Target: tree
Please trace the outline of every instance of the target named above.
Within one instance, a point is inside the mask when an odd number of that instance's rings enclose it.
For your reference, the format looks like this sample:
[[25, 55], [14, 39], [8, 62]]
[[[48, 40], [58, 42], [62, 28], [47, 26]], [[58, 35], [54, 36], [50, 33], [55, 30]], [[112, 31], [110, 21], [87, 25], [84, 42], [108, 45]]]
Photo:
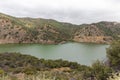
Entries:
[[107, 48], [107, 55], [110, 67], [111, 67], [115, 69], [119, 69], [120, 71], [120, 41], [115, 41], [117, 42], [113, 42], [110, 46], [111, 47]]
[[92, 65], [92, 73], [95, 79], [100, 80], [106, 80], [108, 77], [111, 72], [112, 74], [112, 69], [111, 68], [107, 66], [103, 63], [99, 61], [97, 61], [93, 64]]

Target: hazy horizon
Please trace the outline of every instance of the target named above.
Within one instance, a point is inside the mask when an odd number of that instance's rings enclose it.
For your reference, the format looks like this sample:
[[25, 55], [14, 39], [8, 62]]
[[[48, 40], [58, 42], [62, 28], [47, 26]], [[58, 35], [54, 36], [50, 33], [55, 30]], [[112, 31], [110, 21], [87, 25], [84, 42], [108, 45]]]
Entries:
[[0, 2], [0, 12], [6, 14], [17, 17], [25, 17], [38, 18], [53, 19], [61, 22], [65, 22], [75, 24], [81, 24], [88, 23], [86, 24], [93, 23], [103, 21], [114, 21], [119, 22], [120, 20], [120, 11], [119, 13], [120, 7], [120, 1], [118, 0], [85, 0], [26, 0], [22, 1], [10, 0], [5, 0]]

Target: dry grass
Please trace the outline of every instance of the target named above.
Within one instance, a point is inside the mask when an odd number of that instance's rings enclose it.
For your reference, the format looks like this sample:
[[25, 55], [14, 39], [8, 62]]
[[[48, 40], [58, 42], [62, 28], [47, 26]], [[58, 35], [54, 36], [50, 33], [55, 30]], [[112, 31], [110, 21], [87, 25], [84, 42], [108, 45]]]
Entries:
[[106, 80], [120, 80], [120, 73], [113, 73], [112, 76], [111, 76]]
[[26, 75], [23, 73], [16, 74], [12, 75], [8, 74], [10, 75], [1, 75], [0, 80], [56, 80], [56, 78], [52, 76], [50, 76], [52, 75], [47, 72], [43, 72], [33, 75]]

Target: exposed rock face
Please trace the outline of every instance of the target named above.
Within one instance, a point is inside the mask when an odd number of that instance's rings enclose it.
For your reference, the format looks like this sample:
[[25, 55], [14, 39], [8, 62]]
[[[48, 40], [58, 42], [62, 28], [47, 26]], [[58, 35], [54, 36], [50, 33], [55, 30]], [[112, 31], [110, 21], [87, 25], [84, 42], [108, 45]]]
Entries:
[[13, 22], [12, 24], [11, 20], [8, 19], [3, 17], [0, 17], [0, 43], [19, 43], [19, 41], [25, 37], [26, 33], [27, 32], [23, 29], [22, 28], [21, 26], [17, 25], [13, 25]]
[[93, 43], [105, 43], [109, 44], [113, 39], [111, 37], [107, 36], [86, 36], [76, 37], [75, 35], [74, 41], [78, 42], [82, 42]]
[[39, 28], [34, 31], [30, 32], [28, 29], [28, 31], [21, 26], [15, 25], [12, 24], [9, 20], [1, 19], [0, 20], [0, 43], [4, 43], [2, 44], [7, 43], [44, 43], [42, 44], [48, 43], [46, 44], [51, 44], [55, 43], [55, 42], [49, 39], [46, 39], [47, 33], [46, 35], [45, 31], [51, 32], [57, 34], [59, 33], [54, 31], [54, 30], [44, 27], [41, 29]]
[[76, 32], [75, 35], [84, 36], [104, 36], [103, 32], [100, 30], [99, 31], [99, 27], [98, 29], [95, 25], [89, 25], [91, 26], [86, 26]]
[[103, 32], [104, 31], [102, 31], [94, 25], [92, 25], [84, 27], [76, 32], [74, 36], [73, 40], [77, 42], [86, 42], [91, 43], [89, 42], [96, 43], [109, 43], [113, 40], [112, 37], [108, 36], [105, 36]]
[[59, 30], [56, 29], [50, 25], [45, 25], [47, 24], [43, 25], [45, 26], [32, 28], [30, 27], [26, 27], [22, 25], [18, 24], [14, 24], [14, 22], [8, 18], [4, 17], [0, 17], [0, 44], [11, 43], [34, 43], [49, 44], [56, 44], [58, 39], [61, 38], [61, 41], [59, 42], [62, 42], [62, 39], [66, 38], [61, 36], [63, 35], [61, 35]]

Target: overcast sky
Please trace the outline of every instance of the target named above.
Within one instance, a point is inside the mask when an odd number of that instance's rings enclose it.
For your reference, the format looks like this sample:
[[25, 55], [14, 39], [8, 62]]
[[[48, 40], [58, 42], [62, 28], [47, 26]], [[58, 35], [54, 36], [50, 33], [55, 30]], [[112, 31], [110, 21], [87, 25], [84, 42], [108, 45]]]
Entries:
[[22, 17], [27, 17], [42, 18], [53, 19], [64, 22], [70, 22], [75, 24], [90, 23], [102, 21], [115, 21], [120, 22], [120, 0], [1, 0], [0, 3], [0, 12], [3, 13], [8, 14], [13, 16]]

